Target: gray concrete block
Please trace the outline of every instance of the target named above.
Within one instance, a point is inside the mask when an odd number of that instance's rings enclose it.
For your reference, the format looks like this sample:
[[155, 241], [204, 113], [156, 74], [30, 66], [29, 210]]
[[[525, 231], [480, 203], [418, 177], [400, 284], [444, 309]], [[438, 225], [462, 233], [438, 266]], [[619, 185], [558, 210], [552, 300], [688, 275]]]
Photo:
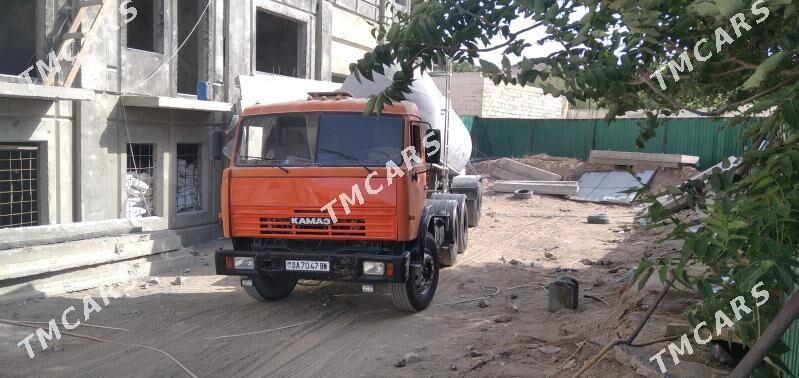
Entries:
[[525, 189], [530, 190], [535, 194], [539, 194], [562, 195], [571, 196], [576, 194], [579, 187], [577, 182], [573, 181], [498, 181], [493, 184], [492, 188], [495, 192], [508, 193], [512, 193], [520, 189]]
[[135, 226], [129, 219], [116, 219], [114, 220], [85, 222], [18, 228], [12, 228], [0, 229], [0, 250], [6, 249], [27, 247], [95, 238], [129, 234], [140, 231], [140, 227]]
[[184, 250], [162, 253], [150, 256], [79, 268], [29, 277], [0, 281], [0, 304], [12, 303], [62, 294], [64, 293], [89, 289], [139, 278], [167, 273], [178, 273], [192, 265], [193, 257], [190, 253]]
[[0, 251], [0, 258], [4, 262], [0, 267], [0, 280], [31, 276], [123, 260], [177, 250], [181, 248], [181, 237], [172, 231], [162, 231], [148, 234], [138, 234], [115, 237], [99, 238]]
[[677, 168], [687, 165], [697, 165], [700, 157], [696, 156], [675, 154], [664, 154], [631, 152], [591, 150], [589, 156], [588, 162], [592, 164], [621, 165], [636, 165], [655, 166], [671, 168]]
[[560, 175], [534, 167], [509, 159], [501, 159], [496, 162], [495, 168], [490, 172], [494, 177], [505, 180], [530, 180], [553, 181], [558, 181], [562, 179]]

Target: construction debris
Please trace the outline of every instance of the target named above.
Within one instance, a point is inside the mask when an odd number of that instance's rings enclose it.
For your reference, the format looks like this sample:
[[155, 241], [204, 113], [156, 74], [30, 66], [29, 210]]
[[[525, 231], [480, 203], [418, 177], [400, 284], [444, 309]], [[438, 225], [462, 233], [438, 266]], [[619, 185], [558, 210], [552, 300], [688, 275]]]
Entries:
[[587, 216], [587, 223], [594, 224], [606, 224], [610, 223], [610, 219], [607, 214], [607, 213], [602, 212], [604, 213], [599, 213]]
[[697, 165], [700, 157], [696, 156], [675, 154], [659, 154], [651, 153], [629, 152], [613, 151], [591, 150], [589, 156], [588, 163], [595, 164], [632, 166], [637, 165], [665, 167], [666, 168], [678, 168], [688, 165]]
[[[726, 159], [703, 171], [689, 178], [690, 181], [705, 180], [710, 175], [715, 172], [725, 172], [731, 169], [735, 169], [742, 163], [743, 158], [731, 156]], [[669, 194], [665, 194], [656, 199], [663, 208], [670, 210], [676, 210], [684, 207], [688, 204], [688, 200], [684, 194], [679, 195]]]
[[525, 164], [510, 159], [504, 158], [498, 160], [493, 170], [491, 171], [491, 175], [502, 180], [525, 180], [548, 181], [559, 181], [563, 178], [560, 175], [550, 172]]
[[549, 311], [554, 313], [564, 308], [575, 309], [578, 307], [579, 295], [579, 282], [573, 278], [564, 276], [558, 278], [547, 287], [547, 291], [549, 295], [548, 308]]
[[496, 181], [493, 186], [493, 190], [496, 192], [507, 193], [513, 193], [519, 190], [524, 189], [532, 191], [533, 193], [542, 194], [572, 196], [578, 193], [578, 183], [574, 181]]
[[647, 170], [635, 176], [625, 171], [601, 172], [587, 172], [581, 176], [577, 193], [571, 199], [579, 201], [607, 203], [622, 204], [630, 204], [637, 197], [637, 192], [628, 192], [632, 189], [639, 189], [651, 182], [655, 174], [655, 170]]
[[501, 314], [493, 319], [493, 322], [496, 323], [506, 323], [511, 321], [512, 319], [510, 315], [506, 314]]
[[716, 164], [696, 175], [691, 177], [690, 180], [696, 180], [703, 179], [710, 175], [716, 169], [720, 169], [719, 173], [720, 172], [724, 172], [736, 168], [743, 162], [743, 158], [731, 156], [726, 159]]

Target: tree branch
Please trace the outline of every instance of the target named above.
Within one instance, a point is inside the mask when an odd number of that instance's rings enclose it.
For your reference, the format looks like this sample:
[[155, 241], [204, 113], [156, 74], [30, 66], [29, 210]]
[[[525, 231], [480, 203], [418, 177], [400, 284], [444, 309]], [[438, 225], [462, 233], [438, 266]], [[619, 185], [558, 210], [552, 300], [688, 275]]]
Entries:
[[743, 100], [729, 104], [727, 106], [711, 111], [704, 111], [689, 107], [686, 105], [679, 103], [669, 96], [664, 93], [642, 73], [639, 73], [639, 81], [643, 81], [649, 88], [665, 101], [673, 107], [681, 110], [685, 110], [698, 115], [712, 117], [719, 116], [730, 111], [735, 110], [742, 106], [775, 92], [791, 82], [787, 80], [774, 87], [758, 93]]

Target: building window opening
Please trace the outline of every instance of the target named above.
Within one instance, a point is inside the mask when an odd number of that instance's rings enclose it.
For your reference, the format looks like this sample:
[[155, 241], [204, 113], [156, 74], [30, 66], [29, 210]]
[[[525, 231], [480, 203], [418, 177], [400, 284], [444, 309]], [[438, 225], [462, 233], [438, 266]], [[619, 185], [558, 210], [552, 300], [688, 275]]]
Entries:
[[136, 17], [127, 24], [127, 47], [134, 49], [158, 53], [163, 53], [164, 26], [163, 15], [163, 0], [132, 0], [130, 6], [136, 9], [137, 13]]
[[300, 70], [299, 37], [301, 22], [297, 22], [265, 12], [259, 11], [256, 18], [256, 71], [294, 77], [300, 77]]
[[155, 216], [155, 174], [156, 162], [154, 156], [155, 146], [152, 144], [127, 144], [127, 151], [126, 194], [126, 218], [138, 218]]
[[0, 228], [9, 228], [35, 226], [39, 224], [39, 210], [38, 175], [39, 158], [38, 147], [33, 145], [0, 144]]
[[201, 195], [202, 179], [200, 154], [201, 148], [201, 144], [185, 144], [179, 143], [177, 146], [177, 176], [176, 195], [177, 213], [202, 210], [201, 199]]
[[200, 26], [191, 33], [201, 13], [200, 2], [193, 0], [179, 0], [177, 17], [178, 21], [178, 42], [186, 41], [178, 53], [177, 70], [178, 68], [177, 87], [178, 93], [197, 95], [197, 83], [199, 79], [199, 70], [200, 60], [199, 51], [200, 43], [199, 34]]
[[33, 77], [37, 76], [35, 67], [36, 57], [36, 13], [36, 1], [26, 0], [3, 0], [0, 12], [0, 57], [0, 74], [11, 75], [19, 75], [33, 66], [35, 68], [28, 73]]

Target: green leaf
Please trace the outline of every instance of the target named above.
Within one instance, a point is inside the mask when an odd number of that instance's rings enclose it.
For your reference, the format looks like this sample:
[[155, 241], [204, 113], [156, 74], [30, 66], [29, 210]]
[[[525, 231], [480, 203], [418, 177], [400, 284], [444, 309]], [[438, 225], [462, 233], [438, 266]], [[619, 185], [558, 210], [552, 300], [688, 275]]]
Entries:
[[782, 61], [788, 54], [786, 51], [781, 51], [771, 56], [761, 63], [750, 77], [745, 81], [741, 87], [743, 89], [752, 89], [758, 87], [765, 79], [768, 73], [769, 73], [776, 69]]
[[689, 11], [700, 16], [706, 17], [710, 17], [715, 16], [719, 14], [719, 10], [715, 4], [707, 2], [700, 0], [695, 2], [688, 6]]
[[480, 58], [479, 62], [482, 72], [492, 74], [500, 73], [501, 72], [498, 66], [486, 60]]
[[787, 123], [795, 128], [799, 129], [799, 100], [791, 100], [793, 101], [788, 101], [783, 104], [783, 115], [786, 122]]
[[739, 11], [745, 5], [739, 0], [714, 0], [716, 6], [722, 15], [727, 18], [733, 15]]

